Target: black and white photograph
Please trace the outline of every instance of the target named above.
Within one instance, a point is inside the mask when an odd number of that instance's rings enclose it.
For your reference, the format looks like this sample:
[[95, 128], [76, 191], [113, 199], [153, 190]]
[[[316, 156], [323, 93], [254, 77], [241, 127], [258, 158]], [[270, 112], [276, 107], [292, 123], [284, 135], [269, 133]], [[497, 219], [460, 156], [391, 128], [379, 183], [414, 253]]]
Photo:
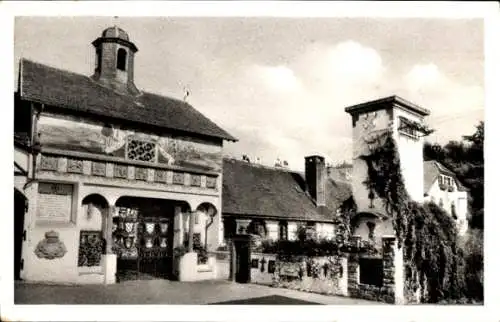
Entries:
[[[250, 14], [168, 14], [168, 10], [143, 16], [110, 9], [104, 14], [17, 14], [12, 16], [13, 54], [7, 61], [7, 101], [12, 103], [7, 134], [14, 136], [13, 205], [5, 214], [12, 259], [3, 263], [12, 266], [1, 278], [12, 281], [12, 306], [89, 305], [104, 309], [116, 305], [161, 306], [166, 312], [175, 305], [220, 306], [219, 312], [241, 305], [248, 308], [260, 305], [287, 311], [283, 305], [302, 306], [313, 312], [318, 305], [364, 307], [365, 312], [395, 307], [450, 307], [485, 308], [485, 255], [485, 204], [484, 155], [486, 88], [486, 19], [479, 15], [454, 18], [357, 15], [353, 16], [322, 15]], [[160, 320], [182, 320], [176, 316], [156, 316]], [[252, 319], [250, 311], [232, 319]], [[23, 320], [15, 317], [1, 314], [7, 320]], [[13, 193], [9, 183], [4, 195]], [[111, 7], [125, 3], [109, 1]]]

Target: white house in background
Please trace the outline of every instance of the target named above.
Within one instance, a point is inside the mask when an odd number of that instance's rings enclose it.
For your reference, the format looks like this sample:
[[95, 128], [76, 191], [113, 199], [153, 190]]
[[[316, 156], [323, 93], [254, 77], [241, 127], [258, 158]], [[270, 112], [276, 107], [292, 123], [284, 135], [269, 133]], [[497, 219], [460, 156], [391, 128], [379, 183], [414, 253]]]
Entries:
[[465, 234], [468, 228], [467, 217], [467, 207], [468, 191], [461, 183], [453, 172], [437, 161], [432, 160], [424, 162], [424, 195], [425, 201], [432, 201], [444, 208], [457, 222], [457, 227], [460, 235]]

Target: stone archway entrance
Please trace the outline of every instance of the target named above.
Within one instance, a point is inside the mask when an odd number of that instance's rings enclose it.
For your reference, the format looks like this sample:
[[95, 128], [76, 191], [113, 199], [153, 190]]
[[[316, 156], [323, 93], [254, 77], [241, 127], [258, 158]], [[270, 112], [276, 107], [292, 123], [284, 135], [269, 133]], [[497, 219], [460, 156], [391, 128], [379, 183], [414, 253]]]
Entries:
[[117, 254], [117, 281], [135, 279], [172, 278], [173, 268], [174, 220], [176, 207], [181, 207], [183, 211], [189, 210], [189, 206], [186, 202], [150, 198], [128, 197], [122, 197], [117, 200], [112, 225], [113, 252]]
[[24, 239], [24, 226], [25, 214], [27, 210], [27, 199], [22, 192], [14, 188], [14, 261], [14, 280], [20, 280], [20, 274], [22, 267], [22, 247]]

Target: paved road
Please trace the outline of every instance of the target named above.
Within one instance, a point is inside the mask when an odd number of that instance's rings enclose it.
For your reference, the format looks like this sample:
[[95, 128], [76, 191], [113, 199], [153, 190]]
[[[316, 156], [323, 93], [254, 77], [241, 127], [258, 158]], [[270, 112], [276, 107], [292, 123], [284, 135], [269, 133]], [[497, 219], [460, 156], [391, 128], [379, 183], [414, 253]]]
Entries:
[[335, 296], [328, 296], [291, 290], [274, 288], [252, 284], [240, 284], [222, 281], [182, 282], [163, 280], [140, 280], [136, 281], [129, 281], [112, 285], [54, 285], [25, 283], [21, 282], [15, 284], [15, 304], [162, 304], [292, 304], [338, 304], [343, 305], [360, 304], [367, 305], [371, 304], [382, 305], [382, 303]]

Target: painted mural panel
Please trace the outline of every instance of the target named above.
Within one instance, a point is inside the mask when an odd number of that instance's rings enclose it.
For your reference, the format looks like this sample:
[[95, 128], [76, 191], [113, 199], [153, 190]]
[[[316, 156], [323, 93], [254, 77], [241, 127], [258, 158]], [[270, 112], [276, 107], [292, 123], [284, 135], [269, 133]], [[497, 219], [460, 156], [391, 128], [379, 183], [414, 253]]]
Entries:
[[222, 164], [222, 146], [209, 142], [187, 137], [172, 137], [143, 133], [98, 122], [91, 122], [68, 118], [62, 118], [46, 115], [40, 118], [38, 126], [42, 147], [98, 154], [128, 159], [179, 166], [200, 170], [221, 172]]

